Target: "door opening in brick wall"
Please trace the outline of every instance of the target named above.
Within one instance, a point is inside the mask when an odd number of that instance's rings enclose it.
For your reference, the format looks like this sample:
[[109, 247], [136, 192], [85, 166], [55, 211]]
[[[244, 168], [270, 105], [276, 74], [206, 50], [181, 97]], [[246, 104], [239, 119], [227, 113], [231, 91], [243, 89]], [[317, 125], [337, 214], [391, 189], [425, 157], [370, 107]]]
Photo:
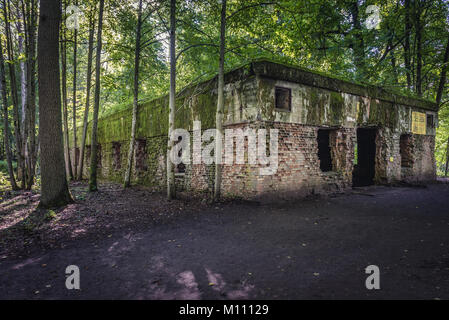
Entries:
[[319, 129], [318, 132], [317, 136], [318, 150], [318, 158], [320, 162], [320, 167], [321, 171], [326, 172], [332, 171], [333, 167], [332, 163], [332, 159], [330, 141], [330, 134], [331, 130], [325, 129]]
[[357, 128], [357, 158], [354, 162], [353, 180], [353, 184], [355, 187], [360, 186], [366, 186], [374, 184], [375, 168], [376, 146], [376, 139], [377, 129], [369, 128]]
[[[186, 171], [186, 166], [182, 161], [181, 163], [177, 164], [175, 168], [175, 174], [180, 175], [184, 175]], [[183, 149], [180, 149], [178, 152], [178, 157], [182, 159], [183, 151]], [[180, 143], [182, 141], [182, 137], [179, 137], [177, 143]]]
[[404, 134], [400, 136], [400, 147], [401, 163], [401, 167], [409, 168], [413, 166], [413, 154], [412, 135], [410, 134]]

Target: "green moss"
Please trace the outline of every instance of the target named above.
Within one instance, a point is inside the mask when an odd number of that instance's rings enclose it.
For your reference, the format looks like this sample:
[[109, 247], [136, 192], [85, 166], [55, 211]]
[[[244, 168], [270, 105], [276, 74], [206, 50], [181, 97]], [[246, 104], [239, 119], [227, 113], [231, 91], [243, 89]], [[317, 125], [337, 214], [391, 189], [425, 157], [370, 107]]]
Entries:
[[369, 83], [350, 80], [333, 75], [291, 64], [281, 60], [275, 60], [264, 58], [251, 61], [252, 68], [256, 74], [260, 73], [275, 79], [282, 79], [340, 92], [344, 92], [384, 100], [395, 103], [410, 105], [427, 109], [435, 110], [437, 107], [435, 102], [415, 95], [413, 92], [402, 93], [383, 88]]
[[330, 95], [330, 104], [329, 113], [330, 111], [329, 119], [333, 125], [339, 124], [343, 122], [344, 113], [345, 109], [345, 102], [343, 97], [342, 94], [335, 92], [331, 92]]
[[325, 98], [320, 95], [319, 90], [320, 89], [314, 88], [309, 88], [308, 91], [309, 101], [309, 105], [305, 108], [307, 108], [307, 124], [314, 125], [320, 124], [322, 122], [321, 115], [324, 115], [324, 108]]
[[267, 119], [269, 121], [274, 121], [276, 116], [274, 100], [272, 96], [272, 92], [274, 84], [272, 80], [264, 79], [259, 82], [258, 103], [260, 108], [261, 114], [263, 119]]

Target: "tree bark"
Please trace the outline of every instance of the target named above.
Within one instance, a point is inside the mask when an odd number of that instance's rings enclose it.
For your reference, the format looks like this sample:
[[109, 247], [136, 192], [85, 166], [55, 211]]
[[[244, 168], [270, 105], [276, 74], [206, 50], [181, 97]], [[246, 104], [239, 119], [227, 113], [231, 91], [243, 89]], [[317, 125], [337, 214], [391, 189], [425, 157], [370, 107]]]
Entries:
[[139, 66], [140, 58], [141, 42], [142, 12], [142, 0], [139, 0], [138, 14], [138, 18], [136, 30], [136, 42], [135, 55], [134, 78], [134, 91], [133, 112], [132, 121], [131, 136], [128, 154], [127, 163], [127, 167], [125, 175], [124, 184], [125, 188], [130, 186], [130, 179], [132, 170], [132, 166], [136, 133], [136, 129], [138, 106], [139, 82]]
[[390, 56], [391, 56], [390, 60], [393, 73], [393, 77], [394, 83], [396, 86], [398, 83], [398, 76], [396, 62], [396, 58], [394, 52], [392, 40], [390, 37], [389, 42], [389, 46], [391, 49], [391, 51]]
[[[27, 93], [28, 85], [27, 76], [26, 61], [20, 60], [20, 75], [21, 97], [21, 126], [22, 130], [21, 134], [22, 146], [22, 150], [24, 150], [24, 159], [27, 159], [27, 155], [26, 151], [27, 145], [27, 136], [28, 116]], [[25, 48], [28, 44], [28, 40], [22, 36], [23, 32], [27, 37], [27, 24], [26, 26], [27, 13], [22, 6], [22, 12], [21, 14], [23, 22], [24, 27], [23, 30], [20, 21], [17, 22], [18, 42], [18, 50], [19, 56], [23, 54], [28, 58], [28, 53], [26, 48]], [[22, 5], [23, 5], [23, 0], [21, 1]]]
[[40, 141], [41, 155], [40, 159], [41, 167], [41, 192], [40, 207], [57, 207], [62, 206], [73, 201], [68, 188], [64, 165], [63, 146], [61, 116], [61, 104], [59, 72], [59, 26], [61, 18], [61, 11], [60, 0], [40, 0], [40, 7], [38, 41], [38, 63], [39, 67], [38, 72], [40, 110], [39, 114], [40, 132], [39, 137]]
[[37, 2], [33, 0], [30, 3], [28, 23], [26, 23], [27, 43], [27, 87], [27, 125], [26, 127], [28, 139], [27, 155], [27, 175], [26, 188], [30, 190], [34, 182], [35, 166], [37, 157], [36, 136], [36, 89], [35, 80], [36, 64], [35, 60], [36, 50], [36, 22]]
[[350, 5], [350, 9], [352, 20], [353, 27], [355, 31], [354, 40], [353, 38], [352, 44], [354, 56], [354, 64], [356, 67], [356, 75], [357, 79], [364, 79], [365, 75], [365, 50], [364, 41], [362, 33], [362, 29], [360, 21], [359, 12], [359, 8], [358, 1], [353, 1]]
[[[20, 120], [16, 78], [15, 63], [8, 63], [10, 78], [11, 95], [13, 106], [13, 115], [15, 135], [16, 148], [17, 152], [18, 168], [20, 168], [20, 179], [22, 182], [21, 188], [25, 189], [25, 173], [26, 173], [24, 160], [21, 135], [22, 135]], [[14, 61], [14, 57], [13, 48], [10, 25], [10, 7], [9, 2], [3, 1], [3, 10], [5, 26], [6, 44], [7, 44], [6, 48], [8, 56], [8, 60]]]
[[0, 89], [2, 97], [3, 110], [3, 114], [4, 118], [3, 121], [3, 125], [5, 153], [7, 164], [8, 172], [12, 189], [17, 191], [18, 187], [15, 178], [12, 163], [12, 158], [10, 146], [9, 135], [9, 127], [8, 110], [7, 93], [4, 62], [2, 42], [0, 39]]
[[423, 63], [422, 55], [422, 48], [423, 38], [422, 40], [423, 35], [422, 31], [421, 14], [420, 10], [418, 9], [416, 13], [415, 20], [416, 25], [415, 28], [416, 36], [415, 34], [416, 40], [416, 46], [417, 44], [416, 51], [416, 85], [415, 83], [416, 90], [415, 88], [416, 92], [419, 96], [422, 96], [422, 61]]
[[169, 50], [170, 60], [170, 80], [169, 103], [169, 127], [167, 149], [167, 197], [169, 201], [175, 197], [174, 172], [174, 167], [172, 162], [170, 158], [170, 154], [174, 144], [171, 138], [171, 135], [174, 130], [175, 112], [176, 86], [176, 16], [176, 0], [170, 0], [170, 46]]
[[97, 39], [96, 62], [95, 92], [94, 103], [93, 116], [92, 127], [91, 150], [90, 174], [89, 187], [89, 191], [93, 192], [98, 190], [97, 183], [97, 134], [98, 118], [100, 99], [100, 77], [101, 61], [102, 39], [102, 26], [103, 20], [104, 0], [100, 0], [99, 19], [98, 26]]
[[81, 140], [79, 160], [79, 167], [78, 178], [80, 181], [83, 177], [84, 156], [85, 150], [85, 146], [87, 134], [88, 123], [88, 119], [90, 103], [90, 97], [92, 74], [92, 68], [93, 46], [95, 27], [95, 23], [94, 14], [92, 11], [92, 15], [90, 18], [89, 36], [88, 53], [88, 60], [86, 82], [86, 103], [84, 112], [82, 140]]
[[410, 15], [410, 0], [405, 0], [405, 29], [404, 50], [404, 63], [406, 71], [407, 87], [409, 89], [410, 89], [412, 84], [411, 73], [411, 67], [410, 46], [410, 36], [412, 27]]
[[[64, 132], [64, 143], [65, 155], [66, 171], [70, 179], [73, 180], [74, 178], [72, 168], [70, 151], [69, 144], [69, 138], [68, 115], [67, 90], [67, 45], [66, 43], [67, 39], [65, 29], [65, 24], [66, 23], [62, 22], [61, 35], [61, 56], [62, 88], [62, 98], [63, 110]], [[66, 7], [64, 0], [64, 11]]]
[[215, 173], [214, 196], [214, 201], [218, 201], [220, 197], [221, 192], [222, 170], [222, 152], [223, 122], [224, 100], [224, 61], [225, 57], [226, 35], [226, 0], [222, 0], [221, 18], [220, 37], [219, 71], [218, 74], [218, 93], [216, 115], [216, 125], [215, 148]]
[[446, 161], [445, 170], [445, 174], [446, 178], [448, 176], [449, 166], [449, 137], [448, 139], [447, 145], [446, 156]]
[[441, 101], [446, 81], [447, 72], [449, 69], [449, 36], [448, 39], [447, 43], [443, 60], [442, 68], [440, 76], [439, 86], [437, 91], [436, 102], [439, 106], [441, 103]]
[[[73, 167], [74, 165], [73, 172], [76, 179], [77, 167], [77, 159], [76, 150], [77, 146], [76, 123], [76, 100], [77, 82], [76, 84], [77, 78], [77, 41], [78, 31], [75, 27], [74, 32], [74, 39], [73, 62], [73, 102], [72, 100], [73, 106], [72, 111], [73, 117], [72, 115], [73, 145]], [[75, 1], [75, 6], [78, 6], [78, 0]]]

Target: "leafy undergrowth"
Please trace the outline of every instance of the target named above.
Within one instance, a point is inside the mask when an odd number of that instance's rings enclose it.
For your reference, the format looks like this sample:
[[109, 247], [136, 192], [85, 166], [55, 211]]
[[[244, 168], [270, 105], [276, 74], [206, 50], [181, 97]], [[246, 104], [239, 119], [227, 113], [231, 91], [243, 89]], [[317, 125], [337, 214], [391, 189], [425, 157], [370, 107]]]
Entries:
[[10, 193], [10, 191], [11, 187], [10, 182], [7, 176], [4, 172], [0, 170], [0, 202], [2, 202], [4, 198], [6, 198]]
[[25, 256], [33, 249], [39, 247], [43, 249], [61, 247], [65, 247], [69, 241], [82, 238], [89, 238], [98, 239], [110, 236], [114, 232], [131, 229], [149, 228], [155, 223], [162, 223], [166, 220], [185, 214], [199, 211], [208, 205], [206, 201], [191, 200], [185, 199], [167, 201], [165, 195], [142, 187], [134, 187], [124, 190], [120, 185], [109, 183], [100, 184], [98, 192], [92, 193], [87, 192], [87, 184], [83, 182], [75, 182], [69, 187], [76, 203], [61, 208], [52, 210], [38, 209], [39, 195], [36, 191], [24, 192], [10, 192], [0, 203], [0, 257], [15, 256]]

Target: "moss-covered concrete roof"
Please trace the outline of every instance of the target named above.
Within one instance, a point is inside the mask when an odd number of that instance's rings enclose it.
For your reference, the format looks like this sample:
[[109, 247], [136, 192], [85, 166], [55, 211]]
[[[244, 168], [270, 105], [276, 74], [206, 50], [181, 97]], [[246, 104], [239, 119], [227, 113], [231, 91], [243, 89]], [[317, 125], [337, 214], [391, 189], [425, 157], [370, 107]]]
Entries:
[[342, 92], [362, 96], [381, 100], [403, 105], [411, 106], [425, 109], [433, 111], [437, 111], [438, 107], [436, 103], [425, 99], [407, 96], [406, 95], [390, 91], [378, 86], [355, 83], [341, 79], [322, 73], [295, 66], [279, 63], [264, 59], [254, 61], [250, 62], [251, 70], [256, 75], [274, 79], [288, 81], [338, 92]]
[[[341, 79], [331, 75], [301, 67], [273, 61], [265, 58], [261, 58], [244, 64], [233, 69], [225, 73], [225, 83], [229, 83], [255, 76], [265, 77], [278, 80], [282, 80], [301, 84], [313, 87], [325, 89], [336, 92], [342, 92], [389, 102], [398, 105], [410, 106], [437, 112], [439, 108], [435, 102], [421, 98], [409, 96], [373, 85], [356, 83]], [[179, 98], [197, 90], [203, 92], [216, 88], [217, 74], [209, 78], [193, 83], [180, 90], [177, 94]], [[102, 119], [108, 118], [119, 113], [127, 113], [132, 111], [132, 103], [126, 108], [103, 116]], [[158, 98], [142, 101], [141, 104], [147, 104], [161, 100], [168, 99], [168, 93]]]

